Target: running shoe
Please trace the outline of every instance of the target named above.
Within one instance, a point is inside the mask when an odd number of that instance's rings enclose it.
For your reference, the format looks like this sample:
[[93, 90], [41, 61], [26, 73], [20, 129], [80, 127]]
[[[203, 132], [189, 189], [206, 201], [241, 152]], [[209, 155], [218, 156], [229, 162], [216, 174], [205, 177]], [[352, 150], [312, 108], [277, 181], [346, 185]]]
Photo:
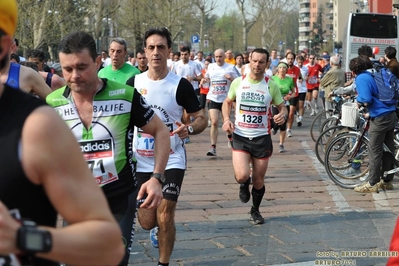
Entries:
[[261, 215], [258, 209], [256, 209], [253, 207], [252, 206], [250, 213], [252, 222], [255, 224], [262, 224], [264, 223], [264, 219]]
[[386, 182], [383, 180], [382, 180], [378, 183], [377, 184], [378, 188], [380, 188], [384, 190], [393, 190], [393, 185], [392, 181], [388, 182]]
[[302, 117], [298, 117], [297, 120], [297, 126], [300, 127], [302, 126]]
[[245, 183], [241, 184], [240, 185], [239, 193], [239, 197], [241, 201], [241, 202], [246, 203], [250, 200], [250, 194], [249, 185], [251, 181], [249, 177], [248, 179]]
[[279, 152], [281, 153], [285, 152], [285, 149], [282, 143], [281, 145], [280, 143], [279, 148]]
[[313, 109], [310, 115], [311, 116], [315, 116], [316, 114], [316, 113]]
[[371, 186], [369, 182], [367, 182], [362, 185], [355, 187], [354, 190], [355, 192], [366, 193], [374, 193], [372, 192], [378, 193], [378, 185], [376, 184], [372, 186]]
[[158, 242], [158, 228], [157, 226], [155, 227], [154, 228], [150, 230], [150, 239], [151, 243], [154, 248], [158, 248], [159, 247]]
[[209, 151], [208, 149], [207, 156], [216, 156], [217, 155], [216, 150], [216, 148], [211, 148]]
[[287, 137], [292, 137], [292, 133], [291, 130], [287, 130]]

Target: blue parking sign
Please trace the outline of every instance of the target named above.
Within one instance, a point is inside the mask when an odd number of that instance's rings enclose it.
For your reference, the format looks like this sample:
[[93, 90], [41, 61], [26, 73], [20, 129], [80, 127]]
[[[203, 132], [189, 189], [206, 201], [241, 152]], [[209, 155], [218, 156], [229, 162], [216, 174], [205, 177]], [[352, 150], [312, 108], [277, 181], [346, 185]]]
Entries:
[[199, 43], [200, 40], [199, 35], [193, 35], [189, 38], [191, 38], [191, 43]]

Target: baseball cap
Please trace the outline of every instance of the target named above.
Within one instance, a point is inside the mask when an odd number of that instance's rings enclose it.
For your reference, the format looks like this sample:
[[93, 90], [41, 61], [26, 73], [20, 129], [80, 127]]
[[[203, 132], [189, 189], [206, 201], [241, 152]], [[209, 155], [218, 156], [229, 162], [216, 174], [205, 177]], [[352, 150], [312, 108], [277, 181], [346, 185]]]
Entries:
[[328, 60], [330, 60], [330, 56], [328, 55], [323, 55], [323, 59]]
[[6, 33], [8, 35], [13, 36], [16, 28], [17, 20], [17, 5], [15, 0], [1, 0], [0, 3], [0, 29]]

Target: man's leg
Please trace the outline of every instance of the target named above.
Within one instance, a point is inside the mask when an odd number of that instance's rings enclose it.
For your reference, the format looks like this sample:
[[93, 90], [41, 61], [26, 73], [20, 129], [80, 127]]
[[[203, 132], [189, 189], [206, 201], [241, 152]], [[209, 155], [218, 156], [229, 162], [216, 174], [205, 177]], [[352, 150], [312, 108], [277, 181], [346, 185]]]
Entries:
[[298, 97], [296, 97], [290, 100], [290, 102], [288, 119], [287, 124], [287, 135], [288, 137], [292, 137], [292, 133], [291, 130], [295, 115], [296, 110], [296, 106], [298, 102]]
[[254, 158], [252, 159], [253, 163], [253, 176], [252, 181], [253, 185], [252, 192], [252, 200], [253, 204], [252, 208], [257, 211], [259, 212], [259, 208], [265, 193], [264, 178], [267, 170], [269, 159], [258, 159]]
[[[146, 230], [150, 230], [156, 226], [156, 210], [151, 210], [139, 208], [138, 211], [138, 220], [142, 228]], [[136, 172], [136, 176], [138, 181], [138, 188], [137, 192], [140, 189], [141, 185], [150, 179], [152, 173], [148, 173]]]
[[235, 178], [238, 183], [242, 184], [246, 183], [249, 179], [250, 175], [250, 167], [249, 165], [250, 157], [249, 153], [247, 153], [241, 150], [233, 150], [232, 155], [232, 160]]
[[158, 237], [159, 259], [160, 264], [168, 264], [173, 250], [176, 234], [175, 221], [174, 219], [177, 202], [181, 189], [185, 171], [184, 169], [169, 169], [165, 171], [166, 182], [163, 187], [163, 198], [160, 205], [157, 209]]
[[304, 103], [306, 95], [306, 93], [301, 93], [299, 94], [298, 109], [298, 119], [297, 124], [298, 126], [302, 126], [302, 122], [304, 113]]
[[314, 103], [316, 114], [318, 111], [317, 103], [318, 95], [319, 91], [317, 90], [319, 89], [315, 88], [312, 91], [312, 99], [313, 97], [312, 101], [314, 101]]
[[177, 202], [165, 199], [163, 199], [160, 205], [157, 210], [158, 232], [159, 256], [159, 262], [164, 263], [169, 263], [170, 257], [172, 253], [174, 245], [176, 235], [175, 220], [174, 222], [175, 212]]
[[383, 152], [383, 145], [388, 131], [393, 128], [392, 126], [396, 121], [396, 114], [392, 113], [394, 114], [375, 118], [370, 121], [370, 125], [368, 133], [369, 137], [369, 143], [368, 147], [369, 155], [369, 179], [370, 181], [363, 185], [354, 188], [355, 192], [361, 192], [365, 193], [370, 192], [378, 192], [377, 182], [379, 184], [382, 173], [381, 169], [382, 165]]
[[[209, 112], [209, 116], [211, 123], [210, 134], [211, 146], [211, 150], [206, 154], [209, 156], [216, 156], [216, 147], [218, 135], [218, 123], [220, 110], [212, 108], [213, 109], [209, 109], [208, 114]], [[214, 150], [214, 155], [213, 153]]]

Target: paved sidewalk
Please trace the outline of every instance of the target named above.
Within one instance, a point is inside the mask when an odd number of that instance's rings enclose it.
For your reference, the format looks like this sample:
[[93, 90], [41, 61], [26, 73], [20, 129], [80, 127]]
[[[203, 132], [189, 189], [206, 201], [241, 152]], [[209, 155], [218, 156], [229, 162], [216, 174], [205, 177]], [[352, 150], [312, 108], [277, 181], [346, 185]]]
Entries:
[[[296, 266], [315, 265], [316, 259], [323, 259], [326, 264], [330, 260], [336, 260], [336, 254], [344, 265], [386, 265], [387, 257], [373, 257], [372, 251], [387, 251], [396, 219], [399, 212], [398, 191], [399, 183], [395, 181], [395, 190], [376, 194], [361, 194], [337, 186], [330, 180], [313, 152], [314, 142], [310, 139], [309, 128], [312, 119], [307, 112], [303, 127], [294, 126], [292, 130], [293, 137], [287, 139], [285, 145], [286, 153], [278, 154], [278, 134], [273, 136], [274, 150], [265, 179], [266, 191], [260, 210], [265, 220], [264, 225], [254, 225], [249, 222], [249, 212], [252, 203], [242, 204], [238, 197], [238, 185], [234, 179], [231, 160], [231, 152], [227, 145], [227, 138], [220, 128], [217, 149], [218, 157], [207, 157], [206, 152], [209, 148], [209, 127], [201, 135], [191, 136], [191, 143], [187, 145], [188, 157], [188, 166], [176, 212], [176, 226], [177, 232], [174, 250], [169, 265], [288, 265]], [[131, 265], [156, 265], [158, 258], [158, 250], [152, 247], [149, 238], [149, 232], [137, 225], [136, 235], [130, 260]], [[346, 251], [360, 251], [363, 253], [340, 253]]]

